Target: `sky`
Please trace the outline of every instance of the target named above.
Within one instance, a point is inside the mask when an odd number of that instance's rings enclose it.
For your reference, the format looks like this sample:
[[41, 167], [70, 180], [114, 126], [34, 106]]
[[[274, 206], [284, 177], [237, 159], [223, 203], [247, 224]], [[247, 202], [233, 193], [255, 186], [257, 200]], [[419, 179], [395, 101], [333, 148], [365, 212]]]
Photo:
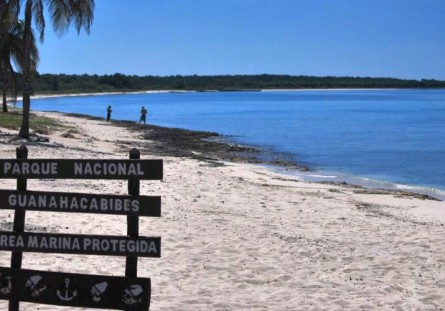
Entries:
[[118, 73], [143, 76], [253, 74], [277, 74], [325, 76], [389, 77], [407, 79], [432, 79], [445, 80], [445, 0], [161, 0], [96, 0], [94, 21], [89, 35], [82, 31], [79, 35], [73, 27], [62, 37], [55, 36], [48, 16], [44, 43], [39, 46], [41, 62], [38, 69], [39, 73], [94, 74], [102, 75]]

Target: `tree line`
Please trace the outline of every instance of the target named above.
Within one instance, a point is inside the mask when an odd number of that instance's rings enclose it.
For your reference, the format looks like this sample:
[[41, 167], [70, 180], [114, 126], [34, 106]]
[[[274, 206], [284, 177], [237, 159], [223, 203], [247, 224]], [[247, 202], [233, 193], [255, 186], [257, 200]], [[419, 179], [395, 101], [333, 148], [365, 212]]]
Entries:
[[129, 91], [162, 90], [227, 91], [271, 89], [290, 89], [323, 88], [329, 89], [338, 88], [440, 88], [445, 88], [445, 81], [433, 80], [410, 80], [391, 78], [351, 77], [324, 77], [280, 75], [226, 75], [204, 76], [193, 75], [185, 76], [180, 75], [170, 76], [139, 76], [116, 73], [112, 75], [95, 75], [37, 74], [32, 84], [32, 90], [33, 94], [64, 93], [124, 92]]

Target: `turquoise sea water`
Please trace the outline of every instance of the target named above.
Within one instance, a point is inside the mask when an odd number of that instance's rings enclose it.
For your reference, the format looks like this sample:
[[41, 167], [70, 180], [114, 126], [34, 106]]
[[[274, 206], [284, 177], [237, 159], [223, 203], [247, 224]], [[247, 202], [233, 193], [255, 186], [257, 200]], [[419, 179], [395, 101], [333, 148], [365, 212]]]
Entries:
[[111, 105], [113, 109], [112, 118], [138, 121], [141, 105], [149, 110], [147, 121], [152, 124], [196, 130], [212, 131], [231, 136], [236, 142], [260, 146], [271, 152], [284, 153], [293, 160], [309, 165], [314, 170], [308, 173], [288, 172], [312, 180], [346, 181], [375, 187], [398, 188], [429, 193], [445, 199], [445, 90], [342, 90], [320, 91], [218, 92], [133, 94], [57, 98], [32, 100], [33, 110], [72, 112], [105, 117], [107, 105]]

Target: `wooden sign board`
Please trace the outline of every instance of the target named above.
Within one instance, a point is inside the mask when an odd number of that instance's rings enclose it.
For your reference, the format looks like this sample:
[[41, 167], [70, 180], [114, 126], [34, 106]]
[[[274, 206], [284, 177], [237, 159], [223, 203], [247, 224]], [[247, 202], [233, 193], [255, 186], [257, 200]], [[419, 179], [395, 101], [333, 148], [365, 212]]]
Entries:
[[158, 196], [140, 196], [118, 195], [100, 195], [94, 194], [72, 193], [44, 192], [26, 191], [0, 190], [0, 209], [28, 210], [41, 211], [62, 212], [85, 213], [110, 214], [144, 216], [160, 217], [161, 213], [161, 198]]
[[0, 250], [31, 252], [52, 253], [80, 254], [91, 255], [125, 256], [130, 257], [161, 257], [161, 237], [138, 237], [94, 235], [56, 234], [51, 233], [9, 232], [0, 231]]
[[106, 309], [129, 310], [148, 310], [150, 302], [151, 286], [149, 278], [135, 278], [93, 275], [86, 275], [78, 274], [15, 269], [0, 267], [0, 299], [9, 300], [16, 300], [35, 303], [66, 306]]
[[126, 179], [149, 180], [161, 180], [163, 177], [163, 160], [96, 160], [74, 159], [0, 159], [0, 178], [5, 178], [14, 179], [18, 178], [37, 179]]

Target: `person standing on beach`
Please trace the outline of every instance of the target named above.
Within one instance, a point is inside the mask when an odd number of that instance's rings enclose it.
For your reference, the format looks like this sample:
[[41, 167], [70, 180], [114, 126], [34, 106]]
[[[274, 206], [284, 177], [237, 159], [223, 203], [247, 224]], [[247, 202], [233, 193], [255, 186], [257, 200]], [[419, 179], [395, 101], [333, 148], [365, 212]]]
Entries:
[[112, 111], [111, 106], [108, 106], [107, 111], [107, 122], [110, 122], [111, 114]]
[[146, 110], [144, 106], [143, 105], [140, 112], [141, 114], [139, 122], [139, 125], [142, 121], [145, 125], [146, 123], [146, 116], [148, 111]]

